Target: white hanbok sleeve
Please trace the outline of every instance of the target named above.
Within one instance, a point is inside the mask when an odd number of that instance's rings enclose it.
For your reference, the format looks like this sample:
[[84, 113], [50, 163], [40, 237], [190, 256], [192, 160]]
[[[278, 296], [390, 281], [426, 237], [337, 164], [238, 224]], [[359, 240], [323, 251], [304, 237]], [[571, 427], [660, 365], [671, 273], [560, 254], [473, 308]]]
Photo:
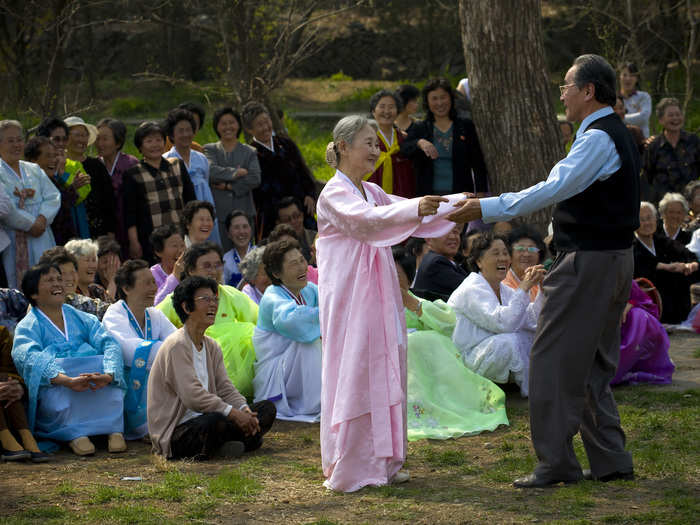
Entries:
[[523, 327], [531, 331], [535, 331], [540, 313], [542, 308], [543, 302], [543, 294], [540, 286], [540, 288], [535, 299], [527, 306], [526, 319]]
[[499, 303], [498, 299], [488, 283], [480, 274], [466, 278], [451, 296], [448, 302], [457, 315], [461, 315], [484, 330], [495, 333], [504, 333], [513, 332], [521, 328], [526, 320], [527, 310], [530, 303], [529, 294], [520, 289], [514, 291], [506, 286], [501, 284], [501, 297], [503, 304]]
[[61, 203], [61, 197], [60, 192], [43, 170], [38, 166], [36, 166], [35, 173], [39, 183], [39, 188], [42, 198], [42, 202], [39, 209], [39, 214], [43, 215], [46, 219], [48, 224], [51, 224], [59, 211]]

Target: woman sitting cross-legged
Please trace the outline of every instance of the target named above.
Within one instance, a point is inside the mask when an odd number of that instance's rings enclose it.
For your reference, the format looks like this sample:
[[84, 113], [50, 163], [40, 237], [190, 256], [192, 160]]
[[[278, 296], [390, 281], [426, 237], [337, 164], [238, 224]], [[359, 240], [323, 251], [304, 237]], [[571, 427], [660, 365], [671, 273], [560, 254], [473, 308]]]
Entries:
[[22, 291], [32, 305], [32, 310], [16, 325], [12, 356], [19, 373], [27, 384], [29, 401], [28, 416], [30, 429], [37, 437], [58, 441], [68, 441], [73, 452], [79, 455], [94, 454], [95, 448], [88, 436], [109, 434], [108, 448], [110, 452], [121, 452], [127, 450], [123, 435], [123, 402], [125, 386], [122, 353], [118, 344], [105, 330], [95, 316], [81, 312], [64, 303], [64, 290], [60, 271], [56, 265], [42, 264], [29, 269], [22, 280]]
[[117, 288], [116, 297], [118, 301], [110, 306], [103, 318], [103, 325], [121, 346], [127, 379], [127, 392], [125, 398], [125, 433], [127, 439], [137, 439], [148, 435], [146, 416], [146, 389], [149, 372], [156, 355], [164, 340], [176, 329], [163, 313], [152, 306], [156, 290], [155, 280], [146, 260], [129, 260], [118, 270], [115, 279]]
[[[207, 335], [215, 339], [222, 349], [225, 364], [229, 377], [240, 393], [249, 399], [253, 399], [253, 384], [255, 353], [252, 341], [253, 334], [258, 316], [258, 307], [246, 294], [230, 286], [222, 285], [223, 265], [221, 249], [217, 244], [207, 241], [192, 246], [186, 250], [183, 257], [184, 263], [183, 280], [190, 276], [198, 276], [210, 278], [219, 283], [218, 290], [219, 301], [214, 324], [207, 329]], [[157, 307], [177, 327], [182, 326], [173, 301], [173, 295], [169, 294]]]
[[451, 308], [441, 300], [433, 301], [419, 299], [408, 290], [416, 270], [416, 259], [405, 247], [395, 246], [392, 250], [405, 311], [406, 323], [408, 330], [407, 342], [408, 366], [407, 370], [408, 440], [455, 438], [497, 428], [501, 424], [508, 425], [505, 406], [505, 395], [501, 389], [489, 380], [469, 370], [461, 361], [458, 350], [450, 338], [456, 322], [455, 315]]
[[267, 399], [275, 403], [278, 419], [312, 422], [319, 421], [321, 392], [321, 349], [317, 285], [307, 282], [307, 263], [296, 241], [283, 240], [268, 244], [263, 255], [263, 264], [273, 285], [268, 286], [260, 303], [258, 319], [253, 340], [256, 352], [254, 387], [256, 401]]
[[511, 379], [519, 386], [523, 397], [528, 395], [529, 356], [538, 315], [542, 305], [541, 296], [530, 302], [529, 290], [540, 283], [544, 275], [544, 268], [540, 265], [531, 266], [526, 270], [516, 291], [502, 282], [508, 271], [511, 259], [504, 239], [484, 232], [473, 241], [470, 257], [476, 268], [451, 295], [448, 302], [455, 312], [457, 321], [452, 338], [462, 355], [465, 365], [475, 372], [497, 383], [507, 383]]
[[148, 384], [148, 424], [154, 452], [169, 458], [192, 458], [202, 460], [215, 456], [234, 457], [261, 447], [263, 435], [271, 428], [275, 418], [275, 405], [268, 401], [262, 401], [249, 408], [245, 399], [230, 381], [223, 361], [221, 348], [215, 340], [205, 335], [205, 331], [214, 324], [217, 314], [219, 285], [212, 279], [195, 276], [183, 280], [173, 292], [174, 307], [181, 322], [184, 326], [169, 336], [161, 347], [152, 366]]

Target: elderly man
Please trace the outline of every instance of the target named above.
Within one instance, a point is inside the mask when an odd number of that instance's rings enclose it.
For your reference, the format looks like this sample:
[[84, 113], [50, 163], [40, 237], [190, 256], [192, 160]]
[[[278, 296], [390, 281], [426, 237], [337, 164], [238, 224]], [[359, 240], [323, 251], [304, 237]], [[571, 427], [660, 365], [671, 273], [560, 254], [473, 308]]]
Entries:
[[[539, 462], [534, 473], [514, 481], [516, 487], [529, 488], [576, 482], [585, 477], [605, 481], [634, 478], [631, 454], [625, 451], [625, 436], [621, 427], [617, 407], [609, 386], [619, 359], [621, 315], [628, 299], [633, 272], [632, 242], [639, 223], [639, 160], [632, 138], [611, 107], [616, 103], [614, 70], [602, 57], [588, 54], [578, 57], [568, 71], [560, 89], [567, 120], [581, 123], [569, 154], [552, 169], [546, 181], [517, 193], [506, 193], [497, 197], [467, 200], [450, 218], [461, 223], [480, 218], [492, 222], [529, 214], [545, 206], [557, 204], [553, 215], [554, 241], [560, 251], [543, 285], [544, 301], [531, 354], [530, 383], [530, 415], [532, 440]], [[572, 438], [580, 430], [592, 473], [584, 475], [574, 452]]]
[[451, 294], [462, 282], [469, 275], [462, 267], [455, 263], [454, 259], [460, 249], [460, 234], [463, 224], [456, 224], [447, 234], [441, 237], [426, 240], [429, 251], [423, 258], [417, 272], [414, 287], [416, 294], [431, 300], [439, 298], [447, 300]]

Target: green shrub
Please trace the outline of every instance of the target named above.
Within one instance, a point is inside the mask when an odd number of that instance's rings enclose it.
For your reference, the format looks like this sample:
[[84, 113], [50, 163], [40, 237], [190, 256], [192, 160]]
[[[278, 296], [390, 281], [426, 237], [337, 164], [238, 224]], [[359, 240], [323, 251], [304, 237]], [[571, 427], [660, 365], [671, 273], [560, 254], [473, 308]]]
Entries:
[[147, 114], [150, 110], [150, 105], [146, 99], [139, 97], [119, 97], [121, 98], [116, 98], [112, 101], [111, 110], [114, 115], [118, 117], [124, 117]]

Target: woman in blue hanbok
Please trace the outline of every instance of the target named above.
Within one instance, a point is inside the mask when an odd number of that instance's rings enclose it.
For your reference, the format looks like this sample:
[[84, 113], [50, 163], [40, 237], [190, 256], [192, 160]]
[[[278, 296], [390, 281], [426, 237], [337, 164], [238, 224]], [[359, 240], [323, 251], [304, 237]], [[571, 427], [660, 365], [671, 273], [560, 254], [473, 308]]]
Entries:
[[307, 263], [296, 241], [277, 241], [267, 245], [263, 257], [263, 264], [273, 284], [267, 288], [259, 305], [258, 320], [253, 339], [256, 355], [254, 386], [256, 402], [266, 400], [274, 402], [279, 419], [310, 422], [320, 421], [321, 379], [321, 344], [317, 286], [307, 282]]
[[120, 267], [115, 277], [117, 287], [116, 296], [118, 301], [109, 307], [103, 318], [103, 325], [117, 341], [121, 347], [125, 368], [127, 391], [124, 402], [125, 414], [125, 434], [127, 439], [140, 439], [148, 434], [146, 415], [147, 389], [148, 378], [151, 366], [162, 343], [176, 329], [163, 313], [152, 306], [157, 289], [155, 280], [147, 262], [143, 260], [129, 260]]
[[28, 415], [30, 429], [38, 438], [68, 442], [72, 450], [79, 455], [93, 454], [95, 450], [89, 436], [109, 434], [108, 448], [110, 452], [121, 452], [127, 450], [123, 436], [124, 372], [121, 348], [102, 326], [95, 316], [81, 312], [64, 303], [64, 291], [61, 275], [56, 265], [40, 264], [27, 271], [22, 282], [22, 291], [32, 305], [32, 309], [16, 326], [12, 352], [12, 358], [27, 387], [29, 400]]
[[24, 145], [23, 131], [19, 122], [11, 120], [2, 120], [0, 124], [0, 185], [10, 198], [10, 211], [0, 221], [0, 226], [4, 227], [9, 235], [11, 243], [2, 251], [2, 260], [9, 288], [17, 288], [22, 279], [22, 274], [38, 261], [43, 252], [56, 245], [50, 226], [59, 210], [61, 202], [60, 192], [37, 164], [23, 161]]

